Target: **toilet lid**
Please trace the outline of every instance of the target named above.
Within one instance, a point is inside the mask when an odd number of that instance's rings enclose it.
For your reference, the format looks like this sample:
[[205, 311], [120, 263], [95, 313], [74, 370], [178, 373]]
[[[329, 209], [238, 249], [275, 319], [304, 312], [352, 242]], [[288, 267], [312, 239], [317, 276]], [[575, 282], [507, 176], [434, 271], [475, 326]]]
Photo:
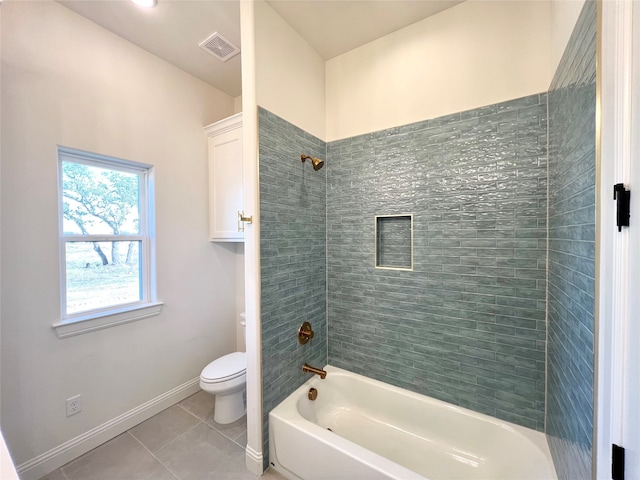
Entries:
[[236, 377], [246, 372], [246, 352], [235, 352], [219, 358], [207, 365], [202, 372], [201, 377], [204, 380], [210, 382], [218, 382], [228, 380]]

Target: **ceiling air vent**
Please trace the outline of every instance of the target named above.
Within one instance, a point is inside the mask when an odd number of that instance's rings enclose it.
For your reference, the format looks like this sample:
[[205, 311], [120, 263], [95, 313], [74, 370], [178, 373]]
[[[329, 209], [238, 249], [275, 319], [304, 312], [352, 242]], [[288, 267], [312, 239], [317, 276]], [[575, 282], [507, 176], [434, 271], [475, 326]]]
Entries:
[[239, 48], [216, 31], [200, 43], [199, 46], [212, 55], [222, 61], [226, 61], [240, 52]]

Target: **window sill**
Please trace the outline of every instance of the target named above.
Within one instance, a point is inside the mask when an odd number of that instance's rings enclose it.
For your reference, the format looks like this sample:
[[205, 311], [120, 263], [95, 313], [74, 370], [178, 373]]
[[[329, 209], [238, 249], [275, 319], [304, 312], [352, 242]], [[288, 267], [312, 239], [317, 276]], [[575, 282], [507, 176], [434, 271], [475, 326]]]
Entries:
[[162, 308], [163, 302], [154, 302], [141, 305], [131, 306], [104, 312], [75, 317], [63, 320], [53, 325], [59, 338], [64, 338], [82, 334], [140, 320], [159, 315]]

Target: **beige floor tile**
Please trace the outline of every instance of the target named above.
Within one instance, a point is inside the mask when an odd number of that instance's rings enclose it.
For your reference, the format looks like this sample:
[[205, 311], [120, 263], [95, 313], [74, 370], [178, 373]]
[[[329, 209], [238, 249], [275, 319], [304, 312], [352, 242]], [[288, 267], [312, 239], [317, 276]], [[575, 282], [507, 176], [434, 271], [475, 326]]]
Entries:
[[247, 471], [245, 465], [245, 454], [244, 450], [205, 424], [200, 424], [188, 432], [160, 450], [155, 454], [158, 458], [175, 476], [182, 480], [207, 480], [211, 479], [220, 480], [256, 480], [256, 477]]
[[175, 405], [163, 411], [128, 431], [147, 448], [153, 453], [188, 431], [199, 423], [199, 420], [179, 406]]
[[200, 391], [179, 403], [179, 405], [228, 438], [238, 443], [242, 446], [246, 446], [246, 440], [241, 444], [242, 434], [246, 435], [247, 426], [246, 425], [246, 415], [234, 423], [223, 425], [214, 421], [214, 396], [203, 391]]
[[[246, 436], [247, 427], [246, 420], [246, 416], [243, 416], [242, 418], [235, 422], [225, 425], [216, 423], [213, 419], [207, 419], [206, 423], [211, 427], [229, 439], [237, 443], [240, 438], [244, 433]], [[246, 441], [245, 443], [242, 447], [246, 446]]]
[[214, 400], [214, 396], [202, 390], [180, 402], [179, 405], [201, 420], [206, 421], [209, 417], [213, 418]]
[[128, 433], [124, 433], [71, 462], [62, 468], [64, 475], [70, 480], [175, 480], [174, 476], [136, 440]]
[[236, 443], [242, 448], [246, 448], [247, 444], [247, 431], [245, 430], [240, 436], [232, 440]]

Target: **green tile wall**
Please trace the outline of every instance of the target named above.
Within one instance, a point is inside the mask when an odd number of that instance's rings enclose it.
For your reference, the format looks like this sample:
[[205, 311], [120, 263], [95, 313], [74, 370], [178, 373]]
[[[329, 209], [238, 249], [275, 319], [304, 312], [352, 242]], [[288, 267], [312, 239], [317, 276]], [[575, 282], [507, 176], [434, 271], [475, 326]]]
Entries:
[[[595, 3], [588, 0], [548, 95], [544, 93], [325, 144], [320, 140], [261, 108], [259, 113], [262, 292], [263, 411], [266, 467], [269, 411], [308, 378], [299, 370], [304, 361], [319, 366], [328, 363], [421, 393], [538, 430], [544, 430], [546, 406], [548, 438], [560, 479], [589, 478], [592, 448], [594, 248]], [[375, 215], [413, 214], [413, 271], [375, 269]], [[311, 346], [298, 346], [294, 333], [303, 320], [311, 320], [317, 334]], [[298, 159], [301, 153], [327, 159], [320, 173]], [[391, 244], [406, 245], [406, 232], [389, 229]], [[391, 248], [392, 261], [406, 261], [406, 248]], [[547, 344], [547, 293], [549, 298], [549, 327]], [[548, 399], [545, 405], [546, 368], [548, 372]], [[547, 178], [549, 182], [549, 212], [547, 208]], [[550, 146], [547, 166], [547, 140]]]
[[595, 133], [596, 107], [596, 3], [587, 0], [553, 80], [549, 95], [549, 315], [547, 435], [557, 472], [560, 480], [591, 479], [593, 435], [594, 390], [595, 220]]
[[[262, 377], [263, 399], [263, 429], [265, 468], [268, 464], [268, 414], [273, 408], [309, 378], [301, 369], [304, 362], [320, 368], [327, 364], [326, 348], [326, 167], [316, 172], [309, 162], [301, 163], [301, 153], [325, 159], [325, 143], [264, 109], [259, 109], [260, 248], [261, 264]], [[315, 333], [313, 340], [305, 345], [300, 345], [297, 340], [297, 329], [305, 320], [311, 323]]]
[[[543, 430], [545, 405], [547, 169], [546, 158], [547, 94], [540, 94], [327, 144], [327, 232], [329, 363], [352, 371], [525, 426]], [[374, 216], [413, 213], [414, 217], [414, 271], [400, 271], [375, 269]]]

